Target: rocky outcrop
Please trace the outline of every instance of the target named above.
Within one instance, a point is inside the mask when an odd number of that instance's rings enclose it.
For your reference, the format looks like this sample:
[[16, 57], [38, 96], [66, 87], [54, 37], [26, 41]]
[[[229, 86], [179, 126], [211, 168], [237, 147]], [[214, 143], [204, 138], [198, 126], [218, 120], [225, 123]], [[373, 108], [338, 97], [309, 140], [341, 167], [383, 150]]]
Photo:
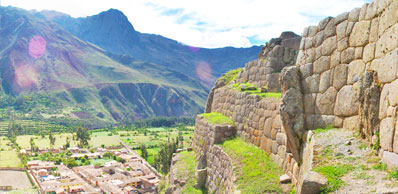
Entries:
[[284, 67], [294, 65], [295, 63], [301, 39], [301, 37], [297, 35], [292, 32], [283, 32], [279, 38], [275, 38], [270, 40], [262, 49], [258, 56], [258, 59], [247, 64], [236, 80], [236, 81], [241, 83], [246, 82], [253, 83], [259, 88], [263, 87], [272, 92], [280, 92], [279, 76], [281, 71]]

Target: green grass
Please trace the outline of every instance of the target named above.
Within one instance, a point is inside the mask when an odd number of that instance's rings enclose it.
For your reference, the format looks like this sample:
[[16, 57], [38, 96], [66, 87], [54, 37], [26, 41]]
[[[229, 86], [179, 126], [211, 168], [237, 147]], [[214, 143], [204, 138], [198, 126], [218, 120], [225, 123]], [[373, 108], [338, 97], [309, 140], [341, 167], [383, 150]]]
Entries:
[[234, 88], [239, 90], [240, 92], [241, 90], [242, 92], [241, 85], [245, 85], [247, 87], [245, 88], [254, 87], [256, 88], [254, 90], [250, 90], [246, 89], [242, 91], [244, 92], [249, 93], [251, 94], [260, 96], [262, 98], [277, 98], [277, 99], [281, 98], [281, 93], [263, 92], [261, 92], [261, 89], [256, 87], [254, 84], [248, 83], [237, 83], [232, 85]]
[[186, 185], [182, 188], [181, 193], [184, 194], [203, 194], [207, 193], [207, 191], [203, 189], [198, 189], [194, 187], [197, 182], [196, 183], [196, 178], [195, 176], [197, 160], [196, 160], [194, 152], [189, 152], [186, 151], [178, 153], [181, 155], [177, 163], [176, 164], [177, 172], [177, 176], [176, 174], [177, 179], [186, 179], [187, 181]]
[[208, 113], [200, 114], [205, 118], [203, 119], [207, 119], [209, 123], [214, 124], [220, 124], [220, 125], [224, 124], [228, 124], [233, 125], [234, 123], [230, 118], [220, 113], [212, 112], [213, 113]]
[[120, 143], [117, 136], [116, 135], [110, 136], [107, 135], [111, 132], [96, 132], [91, 134], [91, 138], [89, 141], [89, 145], [95, 147], [101, 147], [102, 144], [106, 146], [104, 147], [116, 146], [120, 145]]
[[[43, 139], [41, 136], [29, 135], [23, 135], [21, 136], [17, 136], [17, 140], [16, 141], [19, 146], [23, 149], [30, 149], [31, 147], [30, 142], [30, 138], [33, 138], [36, 146], [37, 146], [41, 149], [48, 149], [51, 147], [48, 135], [45, 135]], [[63, 133], [61, 134], [54, 134], [56, 140], [53, 147], [55, 148], [59, 148], [65, 145], [66, 143], [66, 139], [68, 136], [70, 141], [71, 147], [72, 147], [78, 144], [78, 142], [72, 140], [72, 133]]]
[[316, 134], [323, 133], [331, 130], [334, 129], [334, 126], [330, 125], [328, 126], [327, 126], [324, 128], [318, 128], [312, 131]]
[[225, 85], [229, 85], [232, 81], [236, 79], [238, 75], [243, 69], [241, 68], [233, 70], [232, 70], [228, 72], [223, 76], [219, 79], [223, 81], [224, 81]]
[[108, 162], [112, 161], [114, 159], [91, 159], [90, 162], [92, 165], [100, 165], [101, 166]]
[[398, 169], [394, 168], [393, 170], [389, 170], [388, 172], [388, 176], [391, 180], [392, 179], [398, 180]]
[[322, 192], [325, 193], [333, 192], [337, 190], [341, 187], [344, 186], [345, 182], [339, 178], [343, 177], [346, 174], [350, 172], [355, 168], [353, 165], [349, 164], [334, 164], [336, 165], [331, 165], [318, 167], [313, 170], [324, 175], [328, 180], [327, 185], [323, 188], [321, 188]]
[[381, 162], [378, 162], [380, 163], [373, 165], [375, 166], [372, 166], [373, 169], [383, 171], [387, 170], [387, 165]]
[[235, 166], [236, 164], [235, 173], [237, 179], [236, 186], [237, 184], [237, 189], [246, 194], [269, 193], [278, 193], [283, 192], [279, 184], [279, 177], [283, 174], [282, 171], [274, 161], [262, 150], [241, 140], [240, 138], [236, 138], [229, 140], [225, 141], [221, 146], [225, 151], [233, 160]]
[[1, 151], [0, 154], [0, 167], [15, 167], [19, 168], [22, 167], [22, 164], [20, 159], [16, 151]]

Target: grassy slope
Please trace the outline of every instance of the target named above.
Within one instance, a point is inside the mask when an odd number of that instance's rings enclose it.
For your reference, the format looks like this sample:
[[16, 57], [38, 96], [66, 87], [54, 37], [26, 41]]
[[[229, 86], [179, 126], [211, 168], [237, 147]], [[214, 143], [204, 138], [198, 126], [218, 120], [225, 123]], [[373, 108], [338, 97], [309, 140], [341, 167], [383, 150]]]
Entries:
[[221, 146], [225, 151], [233, 160], [235, 167], [235, 173], [238, 178], [236, 184], [238, 188], [242, 193], [249, 194], [266, 193], [281, 192], [282, 190], [279, 184], [279, 178], [282, 174], [282, 170], [278, 166], [264, 151], [256, 147], [245, 142], [239, 138], [229, 140], [225, 141]]
[[201, 190], [194, 187], [196, 183], [196, 179], [195, 175], [197, 160], [196, 162], [195, 153], [193, 152], [187, 152], [185, 151], [180, 153], [181, 157], [180, 158], [176, 164], [176, 168], [178, 169], [176, 177], [181, 180], [186, 178], [187, 182], [186, 185], [182, 188], [181, 193], [182, 194], [201, 194], [208, 193], [204, 190]]

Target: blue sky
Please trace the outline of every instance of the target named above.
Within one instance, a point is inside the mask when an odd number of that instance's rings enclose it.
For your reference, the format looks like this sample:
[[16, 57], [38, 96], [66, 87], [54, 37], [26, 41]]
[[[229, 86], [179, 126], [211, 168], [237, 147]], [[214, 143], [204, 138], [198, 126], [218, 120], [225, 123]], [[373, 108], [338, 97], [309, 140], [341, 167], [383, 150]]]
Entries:
[[282, 31], [294, 31], [299, 35], [306, 26], [318, 24], [320, 20], [328, 16], [334, 16], [370, 2], [370, 0], [232, 0], [128, 0], [32, 0], [0, 0], [3, 6], [9, 5], [31, 10], [54, 10], [66, 13], [74, 17], [83, 17], [93, 15], [111, 8], [119, 9], [127, 16], [137, 31], [162, 35], [192, 46], [212, 48], [229, 46], [240, 47], [248, 47], [254, 45], [262, 45], [271, 38], [279, 36]]

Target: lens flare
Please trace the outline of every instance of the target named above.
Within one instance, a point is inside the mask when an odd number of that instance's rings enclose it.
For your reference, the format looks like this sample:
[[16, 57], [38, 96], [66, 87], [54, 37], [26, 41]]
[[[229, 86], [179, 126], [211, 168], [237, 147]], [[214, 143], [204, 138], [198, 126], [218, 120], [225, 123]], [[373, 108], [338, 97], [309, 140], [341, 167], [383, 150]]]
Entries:
[[194, 53], [199, 51], [201, 49], [198, 47], [189, 46], [189, 50], [192, 52], [194, 52]]
[[205, 62], [201, 62], [196, 65], [196, 74], [199, 79], [206, 84], [210, 84], [212, 79], [212, 69], [210, 64]]
[[38, 75], [36, 70], [34, 67], [27, 65], [22, 65], [18, 67], [17, 67], [15, 71], [15, 76], [14, 78], [16, 83], [21, 87], [26, 88], [30, 88], [35, 85], [38, 80]]
[[37, 35], [31, 38], [29, 42], [29, 55], [34, 58], [36, 59], [41, 57], [44, 53], [46, 51], [46, 47], [47, 43], [45, 39], [41, 36]]

